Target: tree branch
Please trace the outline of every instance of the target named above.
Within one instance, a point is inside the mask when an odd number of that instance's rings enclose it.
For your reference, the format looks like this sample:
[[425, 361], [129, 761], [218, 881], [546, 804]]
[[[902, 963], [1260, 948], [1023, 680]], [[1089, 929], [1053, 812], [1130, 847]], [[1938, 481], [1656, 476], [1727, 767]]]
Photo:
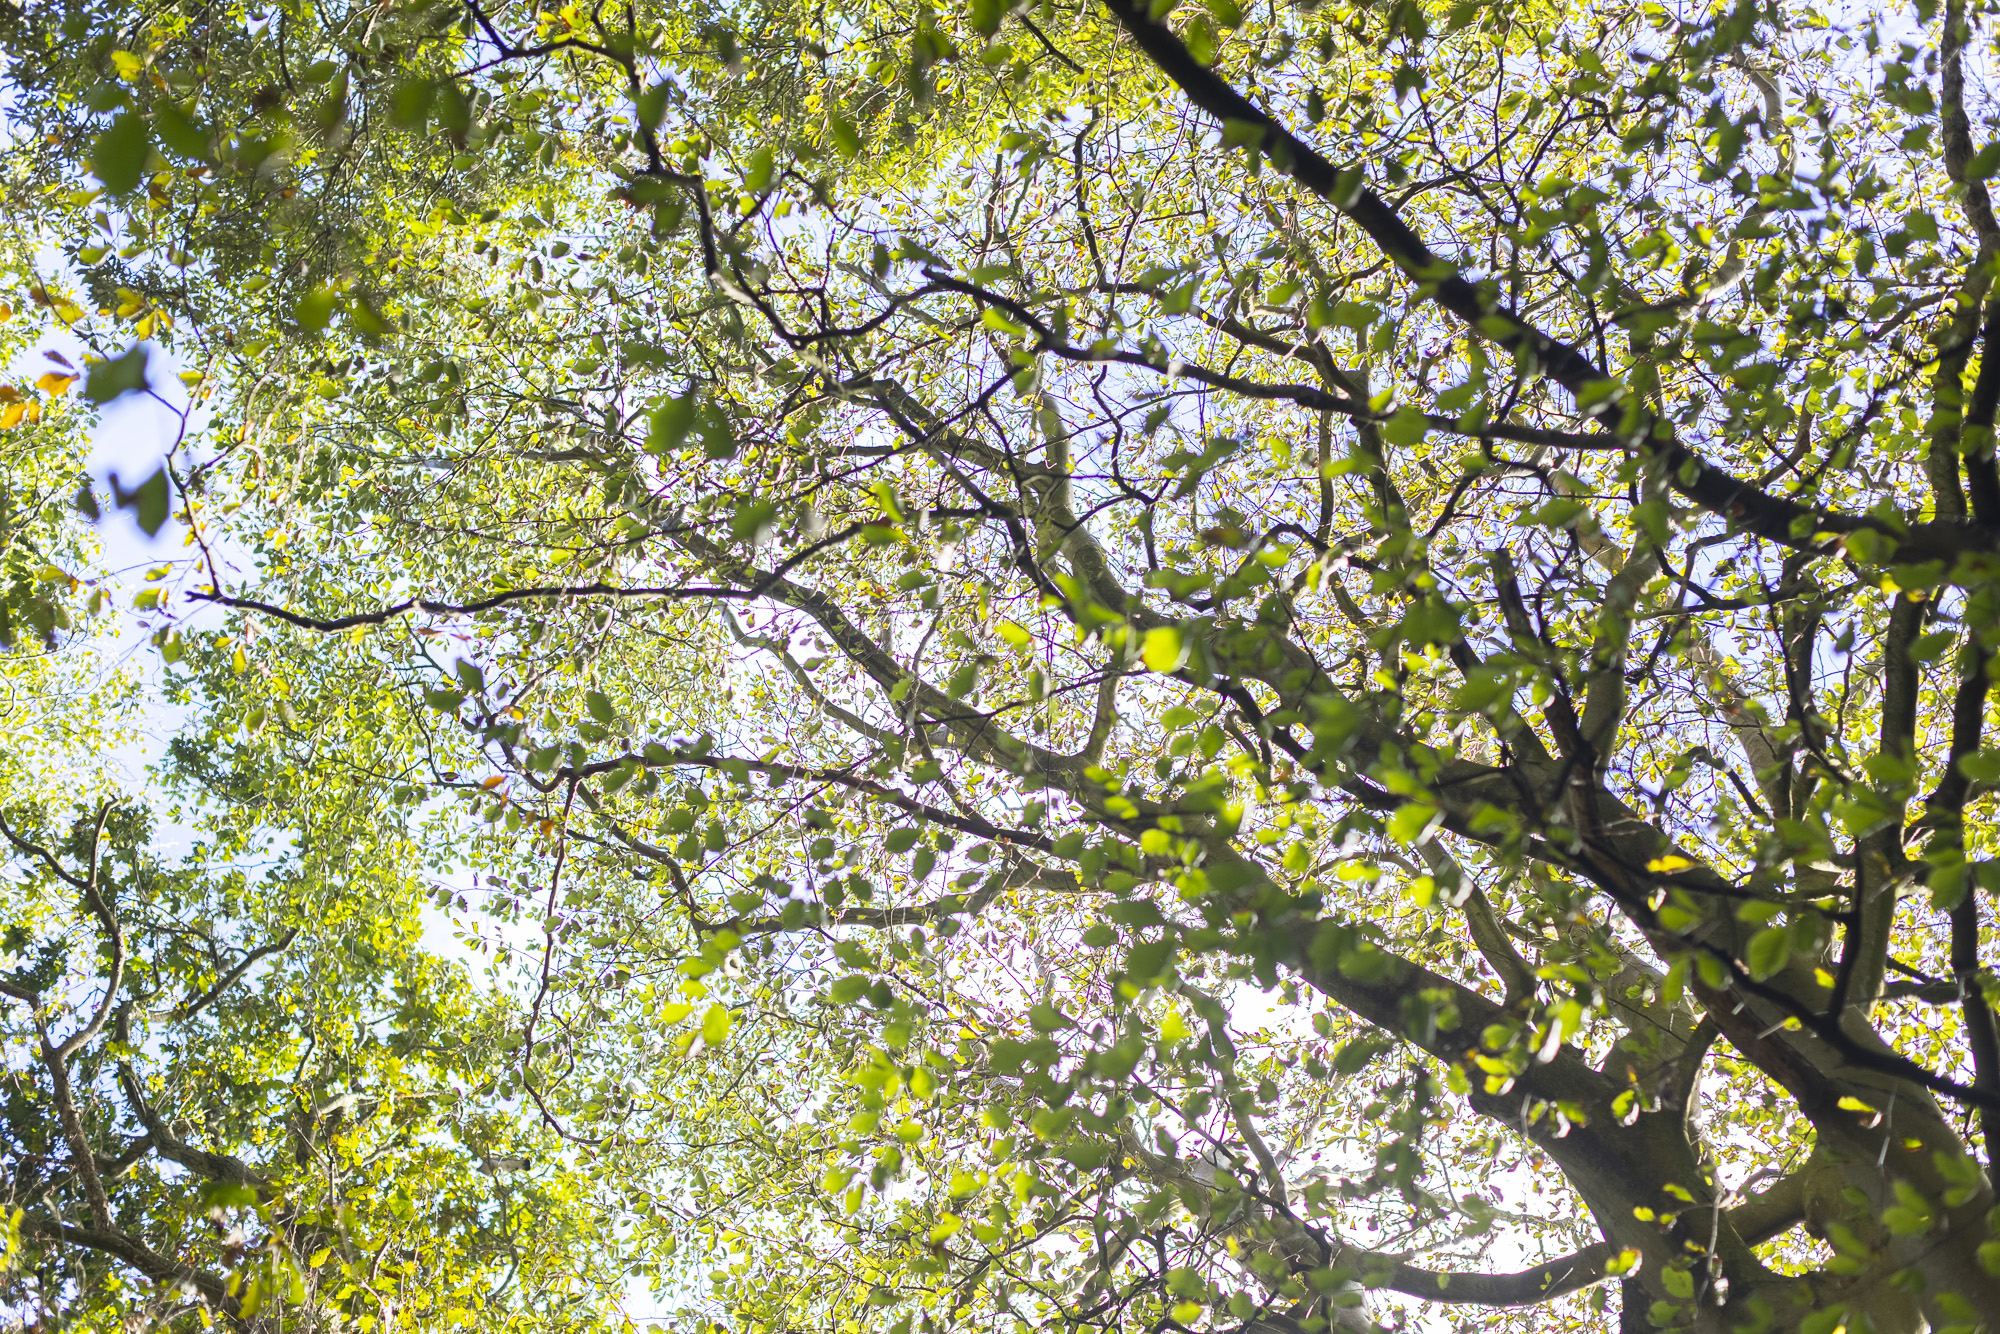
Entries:
[[[1393, 208], [1363, 184], [1359, 168], [1341, 169], [1295, 136], [1194, 57], [1175, 34], [1135, 0], [1103, 0], [1107, 10], [1148, 57], [1196, 105], [1229, 128], [1247, 127], [1255, 149], [1267, 155], [1274, 165], [1356, 224], [1425, 295], [1465, 322], [1474, 333], [1525, 359], [1583, 402], [1613, 378], [1574, 346], [1553, 338], [1485, 294], [1452, 264], [1432, 251]], [[1992, 550], [1995, 538], [1983, 529], [1943, 520], [1914, 525], [1904, 535], [1880, 518], [1814, 510], [1728, 474], [1673, 438], [1671, 424], [1640, 408], [1626, 443], [1656, 463], [1668, 484], [1700, 506], [1765, 539], [1806, 550], [1829, 551], [1841, 535], [1870, 529], [1900, 540], [1902, 559], [1954, 558], [1962, 552]], [[1599, 411], [1624, 411], [1617, 403], [1605, 399]]]

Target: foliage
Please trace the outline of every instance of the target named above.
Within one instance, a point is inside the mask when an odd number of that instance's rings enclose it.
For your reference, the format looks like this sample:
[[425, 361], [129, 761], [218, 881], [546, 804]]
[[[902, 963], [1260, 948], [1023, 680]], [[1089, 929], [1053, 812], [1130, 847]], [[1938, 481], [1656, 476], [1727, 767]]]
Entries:
[[[483, 1102], [485, 1057], [503, 1028], [451, 969], [412, 953], [412, 939], [363, 892], [310, 914], [297, 878], [190, 864], [162, 865], [145, 852], [145, 820], [134, 811], [106, 803], [67, 828], [16, 807], [6, 829], [20, 860], [9, 890], [9, 949], [21, 962], [2, 985], [16, 1007], [8, 1036], [28, 1062], [8, 1073], [6, 1151], [18, 1247], [16, 1301], [44, 1318], [118, 1311], [164, 1329], [191, 1324], [202, 1307], [240, 1319], [301, 1317], [361, 1328], [433, 1327], [476, 1320], [506, 1328], [510, 1310], [588, 1299], [582, 1275], [564, 1271], [566, 1235], [590, 1230], [566, 1202], [496, 1166], [533, 1140]], [[550, 1323], [589, 1328], [588, 1304]]]
[[[370, 924], [388, 940], [352, 988], [419, 987], [422, 1031], [471, 1027], [449, 1051], [367, 1047], [367, 1060], [479, 1089], [376, 1170], [463, 1182], [480, 1132], [533, 1139], [546, 1286], [569, 1254], [654, 1279], [687, 1320], [741, 1327], [1309, 1330], [1471, 1319], [1498, 1328], [1623, 1328], [1971, 1330], [2000, 1296], [1990, 1168], [2000, 1077], [1988, 941], [2000, 752], [1985, 733], [2000, 605], [1999, 331], [1986, 11], [1943, 8], [1379, 3], [599, 8], [423, 3], [243, 8], [72, 1], [11, 16], [20, 127], [9, 159], [36, 304], [96, 352], [92, 399], [171, 386], [124, 349], [146, 338], [186, 370], [188, 432], [160, 473], [190, 544], [136, 603], [191, 714], [169, 774], [233, 851], [175, 874], [250, 940]], [[442, 1311], [500, 1264], [492, 1215], [474, 1210], [420, 1248], [411, 1290]], [[477, 997], [418, 956], [408, 919], [423, 867], [502, 979]], [[278, 1273], [354, 1198], [298, 1176], [244, 1235]], [[167, 1186], [145, 1180], [117, 1202], [124, 1234], [212, 1274]], [[257, 829], [299, 836], [297, 871], [244, 898], [228, 863]], [[289, 1009], [243, 1001], [247, 1050], [337, 1049]], [[90, 855], [44, 806], [35, 903]], [[161, 1270], [85, 1234], [42, 1232], [50, 1263]], [[293, 1094], [267, 1089], [237, 1134], [275, 1154]], [[164, 1074], [225, 1107], [244, 1071]], [[222, 966], [163, 946], [134, 977]], [[134, 884], [163, 931], [191, 910]]]

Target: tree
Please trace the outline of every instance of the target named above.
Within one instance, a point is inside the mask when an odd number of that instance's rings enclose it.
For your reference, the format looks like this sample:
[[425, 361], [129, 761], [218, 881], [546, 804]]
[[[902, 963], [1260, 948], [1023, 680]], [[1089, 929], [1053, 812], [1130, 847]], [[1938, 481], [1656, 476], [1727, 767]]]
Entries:
[[196, 554], [141, 598], [201, 718], [182, 751], [190, 783], [284, 774], [392, 828], [458, 803], [450, 856], [478, 869], [495, 951], [525, 979], [518, 1036], [497, 1089], [629, 1201], [624, 1258], [731, 1327], [1328, 1329], [1471, 1308], [1483, 1324], [1700, 1329], [1974, 1329], [1997, 1297], [1991, 1157], [2000, 1075], [1986, 947], [2000, 750], [1986, 744], [2000, 548], [1991, 126], [1965, 68], [1991, 41], [1983, 10], [1608, 6], [976, 4], [958, 12], [871, 6], [539, 11], [504, 5], [45, 7], [14, 20], [27, 126], [14, 164], [96, 300], [36, 291], [108, 356], [136, 317], [200, 377], [208, 441], [166, 468]]
[[[151, 810], [125, 793], [141, 729], [163, 702], [117, 650], [118, 620], [103, 613], [119, 587], [70, 505], [83, 452], [77, 384], [102, 386], [103, 368], [54, 367], [0, 396], [15, 406], [9, 440], [8, 611], [14, 638], [0, 668], [7, 700], [0, 766], [0, 1018], [10, 1058], [0, 1076], [0, 1295], [11, 1327], [144, 1328], [435, 1328], [442, 1324], [588, 1331], [606, 1326], [622, 1294], [616, 1276], [576, 1263], [615, 1252], [589, 1182], [570, 1170], [537, 1168], [554, 1139], [495, 1100], [487, 1065], [508, 1042], [509, 1006], [456, 965], [429, 955], [417, 905], [430, 893], [420, 846], [341, 792], [320, 800], [290, 772], [215, 771], [204, 748], [179, 738], [173, 753], [183, 784], [150, 784]], [[124, 496], [157, 529], [169, 496], [164, 475]]]
[[382, 898], [356, 879], [339, 902], [311, 905], [314, 887], [293, 864], [255, 875], [206, 848], [176, 867], [147, 852], [145, 815], [107, 799], [68, 825], [45, 810], [15, 805], [0, 822], [10, 853], [6, 950], [17, 962], [0, 981], [10, 1044], [26, 1058], [7, 1073], [4, 1156], [11, 1214], [7, 1300], [21, 1322], [115, 1327], [123, 1317], [160, 1329], [198, 1328], [221, 1316], [234, 1326], [396, 1328], [476, 1321], [495, 1327], [599, 1329], [612, 1299], [573, 1258], [604, 1246], [570, 1177], [526, 1180], [519, 1169], [543, 1147], [532, 1126], [496, 1117], [483, 1060], [505, 1037], [504, 1009], [473, 993], [457, 970], [413, 950], [417, 933], [378, 918]]

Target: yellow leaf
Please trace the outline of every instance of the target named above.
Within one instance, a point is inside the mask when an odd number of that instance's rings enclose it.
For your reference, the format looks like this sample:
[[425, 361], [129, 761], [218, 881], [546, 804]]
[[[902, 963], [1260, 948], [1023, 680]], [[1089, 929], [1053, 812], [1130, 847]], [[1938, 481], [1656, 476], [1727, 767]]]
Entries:
[[7, 405], [4, 409], [0, 409], [0, 429], [11, 429], [18, 425], [26, 413], [26, 404], [17, 402]]
[[495, 774], [482, 781], [481, 785], [482, 789], [490, 790], [498, 786], [504, 781], [503, 776]]
[[77, 380], [77, 376], [55, 371], [49, 371], [40, 376], [36, 382], [36, 387], [52, 396], [60, 396], [66, 393]]
[[1646, 869], [1651, 872], [1662, 873], [1672, 873], [1693, 867], [1695, 862], [1673, 853], [1648, 861]]

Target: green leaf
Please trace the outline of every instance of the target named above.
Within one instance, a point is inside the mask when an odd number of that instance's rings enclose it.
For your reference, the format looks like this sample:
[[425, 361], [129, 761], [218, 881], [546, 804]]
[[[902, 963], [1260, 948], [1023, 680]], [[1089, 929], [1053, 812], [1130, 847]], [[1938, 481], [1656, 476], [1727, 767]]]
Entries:
[[769, 537], [775, 525], [776, 511], [770, 501], [760, 498], [753, 498], [740, 501], [731, 517], [731, 533], [740, 541], [756, 544], [760, 544]]
[[1400, 409], [1379, 427], [1383, 438], [1392, 444], [1401, 447], [1413, 446], [1423, 440], [1429, 429], [1425, 414], [1417, 408], [1407, 406]]
[[138, 526], [150, 537], [157, 534], [167, 518], [170, 502], [169, 480], [163, 465], [137, 487], [129, 491], [124, 489], [115, 473], [110, 478], [115, 499], [119, 508], [132, 509]]
[[1047, 1033], [1074, 1026], [1074, 1021], [1057, 1007], [1044, 1003], [1038, 1003], [1030, 1007], [1030, 1018], [1032, 1026], [1039, 1032]]
[[1190, 647], [1181, 629], [1176, 626], [1162, 626], [1147, 630], [1143, 636], [1141, 658], [1146, 668], [1151, 672], [1168, 673], [1178, 671], [1187, 661]]
[[1897, 1178], [1891, 1184], [1897, 1203], [1883, 1210], [1880, 1217], [1894, 1235], [1903, 1236], [1921, 1235], [1929, 1231], [1935, 1222], [1935, 1215], [1930, 1201], [1905, 1179]]
[[1125, 970], [1128, 980], [1143, 986], [1169, 975], [1172, 970], [1176, 948], [1175, 941], [1169, 939], [1135, 944], [1127, 955]]
[[1585, 509], [1583, 502], [1571, 497], [1555, 497], [1544, 504], [1528, 516], [1530, 522], [1552, 528], [1568, 527]]
[[228, 1182], [212, 1182], [202, 1186], [197, 1193], [203, 1210], [254, 1207], [258, 1201], [257, 1191], [252, 1187], [244, 1184]]
[[1438, 809], [1427, 804], [1411, 803], [1401, 807], [1392, 815], [1387, 823], [1387, 829], [1391, 837], [1406, 845], [1415, 845], [1426, 839], [1442, 820], [1442, 814]]
[[1370, 1038], [1356, 1038], [1343, 1043], [1333, 1056], [1329, 1064], [1337, 1074], [1353, 1076], [1390, 1047], [1390, 1043]]
[[1957, 637], [1954, 632], [1943, 631], [1921, 636], [1912, 643], [1909, 650], [1910, 655], [1913, 660], [1920, 663], [1929, 663], [1936, 660], [1950, 647]]
[[1871, 564], [1888, 558], [1893, 552], [1896, 544], [1893, 540], [1877, 530], [1861, 529], [1846, 535], [1843, 540], [1847, 552], [1854, 560], [1863, 564]]
[[990, 38], [998, 31], [1007, 8], [1006, 0], [968, 0], [967, 17], [972, 28], [981, 35]]
[[1990, 784], [2000, 783], [2000, 748], [1983, 748], [1961, 756], [1958, 761], [1958, 769], [1971, 782]]
[[93, 173], [112, 195], [124, 195], [136, 188], [142, 179], [151, 148], [146, 121], [136, 112], [124, 111], [96, 139], [91, 162]]
[[90, 365], [83, 396], [92, 403], [102, 405], [125, 394], [144, 391], [148, 385], [146, 374], [148, 354], [144, 344], [135, 344], [116, 357]]
[[1957, 908], [1972, 885], [1972, 875], [1969, 867], [1961, 860], [1947, 864], [1931, 866], [1927, 881], [1934, 911], [1947, 913]]
[[1745, 963], [1754, 978], [1760, 981], [1765, 980], [1782, 970], [1789, 957], [1791, 945], [1791, 930], [1782, 926], [1771, 926], [1753, 934], [1745, 950]]
[[391, 97], [391, 121], [400, 128], [421, 132], [436, 94], [436, 86], [431, 80], [418, 77], [408, 79], [397, 86]]
[[635, 100], [635, 117], [641, 126], [649, 130], [656, 130], [663, 120], [672, 85], [663, 80], [641, 91]]
[[856, 124], [835, 112], [829, 116], [827, 124], [828, 134], [840, 156], [851, 159], [859, 155], [864, 144]]
[[698, 413], [698, 402], [693, 394], [682, 397], [664, 399], [655, 409], [651, 417], [647, 448], [650, 454], [663, 455], [680, 447], [693, 427]]
[[322, 285], [311, 290], [301, 297], [294, 308], [294, 318], [299, 328], [309, 333], [317, 333], [327, 326], [338, 303], [337, 293]]
[[704, 456], [712, 460], [722, 460], [734, 457], [737, 451], [737, 443], [730, 422], [719, 406], [711, 402], [698, 413], [695, 420], [695, 428], [702, 444]]
[[185, 110], [171, 100], [163, 98], [154, 106], [154, 127], [162, 144], [185, 157], [206, 160], [211, 152], [211, 132], [194, 119], [191, 110]]
[[708, 1009], [704, 1016], [700, 1030], [703, 1041], [711, 1048], [719, 1047], [726, 1041], [733, 1024], [733, 1014], [727, 1006], [716, 1003]]
[[586, 708], [593, 719], [602, 725], [609, 726], [618, 718], [617, 710], [607, 695], [597, 690], [586, 691], [585, 699]]

